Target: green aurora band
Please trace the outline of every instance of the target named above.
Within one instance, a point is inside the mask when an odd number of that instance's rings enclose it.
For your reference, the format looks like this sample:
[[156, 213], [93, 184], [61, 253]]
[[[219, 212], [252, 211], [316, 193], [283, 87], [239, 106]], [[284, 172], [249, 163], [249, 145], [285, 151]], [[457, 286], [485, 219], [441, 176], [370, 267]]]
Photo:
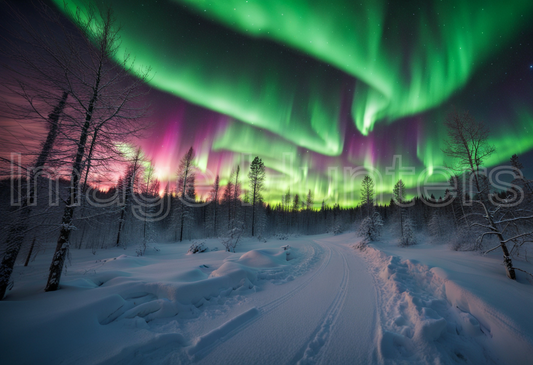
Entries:
[[308, 54], [331, 64], [364, 82], [357, 86], [352, 108], [355, 123], [362, 134], [367, 135], [377, 120], [385, 119], [392, 120], [423, 111], [438, 105], [463, 86], [477, 65], [493, 52], [495, 38], [504, 43], [530, 21], [528, 15], [533, 9], [533, 2], [525, 0], [511, 1], [427, 1], [425, 8], [413, 7], [402, 2], [388, 13], [384, 1], [376, 0], [363, 1], [341, 0], [332, 5], [332, 1], [286, 0], [255, 1], [229, 0], [220, 1], [194, 0], [176, 0], [191, 5], [201, 15], [218, 19], [228, 26], [254, 36], [268, 38], [287, 43]]
[[[393, 138], [384, 149], [380, 136], [394, 124], [407, 125], [405, 119], [423, 113], [424, 117], [442, 120], [442, 113], [433, 118], [433, 109], [444, 105], [464, 88], [478, 68], [526, 27], [533, 12], [533, 2], [520, 0], [506, 1], [431, 1], [415, 5], [402, 2], [392, 6], [379, 0], [353, 2], [348, 0], [328, 1], [280, 0], [259, 1], [225, 0], [168, 0], [146, 6], [134, 1], [111, 0], [106, 2], [112, 7], [122, 28], [121, 56], [125, 50], [135, 57], [138, 67], [149, 66], [154, 70], [151, 86], [232, 118], [225, 129], [214, 135], [211, 145], [203, 144], [200, 165], [203, 170], [207, 169], [210, 151], [228, 151], [236, 153], [227, 166], [243, 163], [244, 155], [260, 155], [271, 172], [281, 175], [276, 182], [272, 179], [267, 200], [274, 202], [290, 187], [292, 191], [303, 195], [311, 188], [317, 201], [324, 199], [350, 205], [358, 194], [361, 176], [349, 182], [341, 167], [349, 164], [379, 171], [385, 176], [376, 186], [378, 192], [390, 192], [394, 181], [384, 173], [394, 154], [407, 151], [401, 138]], [[415, 144], [412, 153], [403, 155], [403, 165], [416, 166], [418, 172], [426, 168], [432, 182], [442, 181], [442, 175], [431, 176], [435, 168], [444, 164], [442, 149], [443, 123], [431, 124], [422, 121], [410, 129], [409, 143]], [[491, 141], [499, 152], [486, 162], [491, 167], [507, 160], [512, 153], [525, 153], [533, 148], [531, 130], [533, 111], [518, 103], [515, 109], [515, 128], [497, 128]], [[348, 146], [341, 114], [346, 100], [362, 149]], [[220, 34], [202, 33], [198, 17], [191, 17], [189, 10], [222, 28]], [[99, 4], [96, 0], [68, 0], [67, 11]], [[401, 176], [409, 188], [417, 186], [417, 177]], [[288, 156], [292, 164], [281, 163], [282, 155]], [[52, 0], [64, 12], [63, 0]]]

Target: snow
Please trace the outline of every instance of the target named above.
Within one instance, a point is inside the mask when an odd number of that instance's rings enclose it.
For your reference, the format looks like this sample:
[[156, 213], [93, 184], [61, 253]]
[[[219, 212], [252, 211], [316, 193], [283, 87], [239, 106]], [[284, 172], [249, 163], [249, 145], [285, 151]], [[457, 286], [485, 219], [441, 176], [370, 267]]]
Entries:
[[[501, 258], [498, 254], [483, 256], [475, 252], [458, 252], [450, 250], [447, 245], [421, 244], [406, 248], [396, 246], [390, 238], [373, 244], [363, 254], [374, 274], [382, 305], [380, 314], [382, 338], [379, 344], [380, 354], [385, 363], [390, 359], [395, 363], [400, 359], [413, 363], [427, 363], [433, 361], [444, 363], [467, 361], [475, 363], [529, 364], [533, 355], [533, 316], [530, 310], [533, 306], [533, 287], [525, 274], [519, 273], [518, 281], [511, 281], [506, 277]], [[533, 271], [533, 266], [526, 262], [519, 262], [521, 267], [527, 266], [528, 271]]]
[[[468, 363], [527, 364], [533, 354], [533, 287], [525, 274], [519, 273], [517, 282], [507, 279], [497, 252], [483, 257], [476, 253], [451, 251], [447, 245], [432, 244], [424, 237], [418, 237], [418, 245], [398, 247], [398, 240], [387, 236], [361, 250], [352, 248], [361, 241], [351, 232], [339, 235], [302, 236], [264, 242], [249, 238], [243, 239], [234, 253], [224, 251], [218, 239], [204, 240], [209, 251], [194, 254], [188, 253], [191, 242], [156, 244], [157, 250], [148, 248], [144, 257], [136, 257], [135, 247], [100, 250], [93, 255], [90, 250], [71, 250], [71, 261], [56, 292], [43, 292], [49, 261], [48, 255], [42, 253], [29, 267], [17, 266], [14, 273], [15, 286], [0, 304], [0, 348], [3, 363], [150, 364], [180, 363], [219, 364], [330, 364], [381, 363], [385, 364]], [[533, 272], [528, 262], [519, 262], [520, 267]]]

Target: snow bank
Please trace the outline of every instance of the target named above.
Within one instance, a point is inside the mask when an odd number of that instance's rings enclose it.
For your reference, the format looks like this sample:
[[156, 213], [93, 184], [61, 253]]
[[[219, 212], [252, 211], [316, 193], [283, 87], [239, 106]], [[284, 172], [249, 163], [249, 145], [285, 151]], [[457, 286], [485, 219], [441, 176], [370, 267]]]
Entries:
[[246, 308], [247, 295], [255, 292], [258, 287], [268, 283], [282, 284], [304, 274], [319, 260], [320, 250], [317, 245], [307, 245], [301, 249], [291, 249], [292, 261], [287, 261], [287, 251], [277, 242], [259, 244], [255, 241], [242, 243], [237, 253], [211, 250], [200, 255], [187, 255], [188, 245], [160, 245], [158, 254], [137, 257], [133, 250], [114, 249], [99, 251], [94, 257], [89, 250], [72, 250], [72, 264], [62, 277], [61, 290], [44, 294], [42, 287], [49, 263], [48, 257], [41, 256], [28, 267], [17, 267], [16, 286], [0, 304], [2, 315], [0, 341], [2, 345], [2, 358], [8, 363], [55, 363], [100, 364], [168, 362], [161, 354], [170, 354], [181, 348], [181, 358], [177, 362], [190, 361], [190, 357], [196, 357], [218, 338], [227, 334], [257, 314], [257, 309]]
[[240, 257], [238, 261], [242, 264], [250, 267], [267, 268], [278, 267], [282, 265], [286, 265], [288, 260], [287, 259], [286, 250], [279, 251], [270, 249], [272, 250], [252, 250], [244, 254]]
[[[513, 364], [524, 364], [531, 363], [533, 355], [533, 344], [532, 329], [526, 329], [517, 323], [499, 308], [495, 307], [480, 297], [453, 281], [448, 279], [448, 274], [440, 268], [431, 268], [432, 272], [444, 281], [446, 297], [453, 307], [457, 309], [461, 322], [461, 330], [466, 334], [472, 336], [485, 335], [492, 350], [504, 363]], [[521, 303], [523, 307], [522, 315], [524, 319], [532, 316], [532, 308], [531, 303]], [[502, 291], [502, 300], [517, 300], [510, 297], [504, 297], [506, 291]]]
[[[435, 267], [431, 268], [418, 260], [406, 259], [383, 252], [381, 244], [372, 244], [363, 253], [373, 273], [379, 297], [378, 302], [382, 303], [379, 327], [378, 356], [383, 363], [395, 363], [405, 361], [411, 363], [489, 363], [522, 364], [530, 363], [533, 352], [532, 327], [527, 331], [506, 315], [500, 307], [497, 308], [456, 281], [451, 279], [446, 269]], [[529, 312], [532, 307], [522, 303], [523, 315], [530, 318]], [[413, 251], [403, 249], [402, 254], [406, 256], [412, 255]], [[425, 261], [426, 256], [418, 253], [417, 259]], [[475, 282], [478, 277], [463, 278]], [[396, 251], [387, 246], [386, 250]], [[470, 266], [476, 265], [475, 260]]]

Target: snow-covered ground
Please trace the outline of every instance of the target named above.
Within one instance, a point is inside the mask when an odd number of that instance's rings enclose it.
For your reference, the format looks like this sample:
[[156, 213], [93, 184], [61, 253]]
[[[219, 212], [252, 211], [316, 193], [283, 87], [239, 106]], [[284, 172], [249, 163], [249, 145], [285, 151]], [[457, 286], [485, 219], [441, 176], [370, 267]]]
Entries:
[[[352, 248], [358, 241], [353, 232], [337, 236], [326, 235], [293, 237], [287, 241], [271, 240], [265, 243], [248, 238], [232, 253], [224, 252], [218, 240], [206, 240], [206, 246], [220, 250], [187, 255], [190, 242], [157, 244], [158, 252], [150, 247], [144, 257], [136, 257], [135, 248], [100, 250], [94, 255], [88, 250], [72, 250], [71, 264], [62, 278], [61, 290], [47, 293], [43, 291], [50, 253], [41, 254], [27, 267], [17, 266], [14, 275], [15, 287], [0, 304], [0, 352], [3, 364], [169, 364], [188, 363], [211, 364], [327, 364], [412, 363], [529, 364], [533, 356], [533, 287], [525, 274], [520, 273], [517, 283], [507, 279], [497, 254], [483, 257], [475, 253], [453, 252], [445, 245], [422, 244], [406, 248], [397, 247], [393, 239], [383, 239], [362, 251]], [[533, 272], [532, 265], [521, 261], [520, 267]]]
[[[406, 363], [418, 363], [531, 364], [533, 360], [533, 292], [532, 279], [525, 274], [518, 271], [518, 281], [512, 281], [506, 277], [501, 257], [495, 252], [488, 256], [482, 256], [476, 252], [452, 252], [447, 245], [420, 244], [408, 247], [399, 247], [390, 239], [372, 244], [363, 253], [375, 280], [380, 306], [380, 338], [378, 342], [378, 352], [385, 363], [397, 363], [404, 359]], [[515, 261], [515, 265], [533, 272], [533, 265], [526, 262]]]

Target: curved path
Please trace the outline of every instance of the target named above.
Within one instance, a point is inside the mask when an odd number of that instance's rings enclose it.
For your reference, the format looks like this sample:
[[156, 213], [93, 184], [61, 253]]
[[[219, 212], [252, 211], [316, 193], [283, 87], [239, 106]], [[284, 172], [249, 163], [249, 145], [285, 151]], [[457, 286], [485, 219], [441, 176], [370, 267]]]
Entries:
[[353, 249], [337, 241], [335, 236], [313, 241], [323, 248], [324, 253], [322, 261], [306, 274], [290, 283], [283, 285], [283, 294], [275, 299], [254, 307], [213, 331], [201, 337], [187, 352], [193, 361], [199, 364], [347, 364], [374, 362], [375, 350], [375, 330], [377, 321], [376, 298], [373, 280], [364, 262]]

